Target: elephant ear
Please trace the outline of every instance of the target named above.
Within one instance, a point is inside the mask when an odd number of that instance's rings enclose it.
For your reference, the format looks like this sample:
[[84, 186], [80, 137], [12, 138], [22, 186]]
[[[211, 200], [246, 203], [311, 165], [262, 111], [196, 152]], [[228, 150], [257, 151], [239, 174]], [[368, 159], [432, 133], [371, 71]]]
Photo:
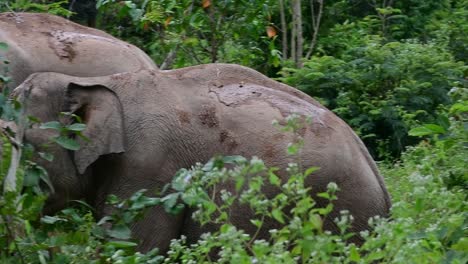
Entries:
[[102, 85], [70, 83], [67, 88], [66, 97], [67, 98], [66, 105], [68, 111], [81, 117], [82, 122], [86, 124], [86, 129], [81, 133], [90, 140], [78, 139], [80, 145], [80, 149], [74, 152], [74, 160], [79, 173], [83, 174], [88, 167], [100, 157], [98, 156], [114, 153], [120, 153], [125, 151], [123, 111], [120, 101], [116, 93], [108, 88]]

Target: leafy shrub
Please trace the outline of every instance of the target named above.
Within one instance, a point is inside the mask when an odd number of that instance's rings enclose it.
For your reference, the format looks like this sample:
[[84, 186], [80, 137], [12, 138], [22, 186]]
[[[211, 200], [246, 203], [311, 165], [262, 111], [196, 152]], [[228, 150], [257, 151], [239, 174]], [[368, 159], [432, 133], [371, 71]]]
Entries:
[[0, 4], [0, 12], [9, 12], [13, 11], [22, 12], [44, 12], [56, 15], [67, 17], [71, 16], [72, 12], [65, 8], [69, 1], [67, 0], [58, 1], [46, 0], [3, 0]]
[[[147, 1], [139, 0], [126, 1], [108, 0], [100, 0], [96, 2], [99, 10], [99, 23], [104, 29], [119, 37], [131, 42], [144, 49], [158, 64], [166, 69], [175, 68], [213, 62], [226, 62], [237, 63], [259, 69], [268, 70], [270, 66], [279, 67], [279, 53], [276, 49], [274, 39], [267, 38], [265, 29], [269, 22], [275, 2], [270, 0], [252, 1], [239, 0], [235, 1], [200, 1], [196, 2], [189, 0], [178, 1], [170, 0]], [[120, 27], [115, 27], [116, 23]]]
[[356, 130], [371, 151], [374, 157], [381, 158], [396, 157], [403, 151], [405, 146], [417, 143], [418, 139], [408, 136], [409, 129], [419, 123], [436, 122], [438, 105], [446, 105], [451, 102], [448, 93], [453, 87], [460, 87], [464, 84], [463, 75], [467, 68], [463, 63], [455, 62], [450, 53], [433, 43], [423, 44], [416, 41], [382, 43], [378, 37], [368, 37], [366, 45], [347, 49], [340, 58], [329, 56], [314, 57], [304, 63], [304, 69], [283, 68], [281, 80], [304, 91], [309, 94], [316, 97], [341, 117]]

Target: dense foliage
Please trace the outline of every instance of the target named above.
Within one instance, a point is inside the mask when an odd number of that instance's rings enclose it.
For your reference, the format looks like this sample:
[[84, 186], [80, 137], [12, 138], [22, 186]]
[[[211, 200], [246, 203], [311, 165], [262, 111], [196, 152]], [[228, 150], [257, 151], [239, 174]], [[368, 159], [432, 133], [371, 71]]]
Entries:
[[[0, 263], [98, 263], [192, 263], [215, 262], [210, 251], [218, 251], [220, 263], [376, 263], [468, 263], [467, 145], [468, 91], [466, 59], [468, 55], [468, 0], [294, 0], [290, 1], [208, 0], [101, 0], [95, 1], [5, 0], [0, 2], [0, 11], [23, 11], [46, 12], [68, 17], [109, 32], [144, 49], [161, 68], [168, 69], [210, 62], [237, 63], [251, 67], [314, 96], [350, 124], [365, 142], [375, 158], [387, 161], [380, 166], [393, 200], [391, 219], [372, 219], [374, 230], [363, 234], [366, 242], [360, 246], [343, 242], [352, 235], [346, 229], [352, 219], [345, 211], [337, 222], [343, 233], [334, 235], [322, 230], [322, 218], [329, 213], [339, 187], [333, 184], [321, 196], [331, 201], [329, 206], [320, 209], [301, 184], [305, 177], [313, 177], [316, 167], [300, 171], [293, 163], [289, 169], [291, 177], [288, 182], [280, 182], [273, 168], [266, 168], [260, 159], [247, 160], [241, 157], [218, 157], [178, 173], [170, 187], [176, 192], [158, 194], [155, 199], [151, 191], [139, 191], [125, 201], [112, 196], [107, 200], [115, 209], [112, 215], [97, 220], [88, 205], [78, 201], [54, 216], [40, 215], [47, 193], [53, 191], [45, 170], [30, 160], [34, 155], [51, 160], [47, 153], [36, 153], [29, 145], [22, 146], [12, 131], [5, 127], [1, 127], [0, 198]], [[220, 226], [218, 232], [203, 236], [196, 244], [189, 244], [184, 237], [174, 241], [167, 256], [158, 255], [157, 249], [144, 254], [136, 251], [137, 241], [131, 239], [130, 225], [154, 205], [164, 206], [168, 212], [175, 213], [185, 206], [197, 208], [194, 218], [202, 223], [214, 223]], [[281, 229], [271, 230], [272, 238], [266, 241], [244, 233], [228, 222], [229, 204], [241, 203], [252, 208], [258, 215], [251, 223], [259, 228], [266, 217], [285, 224]], [[3, 89], [0, 98], [1, 120], [23, 125], [39, 121], [32, 118], [22, 120], [20, 103], [8, 99], [8, 89]], [[239, 186], [236, 193], [226, 193], [211, 187], [229, 178]], [[264, 183], [276, 185], [284, 192], [268, 200], [259, 190]], [[42, 124], [43, 128], [56, 128], [65, 134], [81, 132], [84, 126], [67, 127], [57, 123]], [[19, 150], [23, 157], [15, 174], [15, 186], [7, 179]], [[79, 147], [71, 139], [50, 139], [70, 150]], [[298, 129], [292, 116], [283, 133], [295, 133]], [[8, 68], [0, 70], [0, 87], [8, 81]], [[300, 145], [293, 144], [288, 151], [292, 155], [299, 155]], [[219, 207], [213, 199], [217, 196], [227, 203]], [[9, 48], [0, 39], [0, 50]], [[287, 215], [282, 208], [291, 208]]]
[[[167, 69], [212, 62], [225, 62], [246, 65], [269, 75], [298, 88], [309, 94], [318, 98], [352, 126], [361, 136], [376, 159], [397, 159], [406, 146], [416, 144], [419, 140], [406, 134], [411, 128], [425, 122], [435, 122], [437, 106], [451, 104], [447, 93], [454, 87], [466, 87], [468, 38], [467, 34], [468, 0], [413, 0], [409, 1], [367, 0], [342, 0], [278, 1], [268, 0], [256, 1], [240, 0], [236, 1], [186, 0], [133, 0], [129, 1], [111, 0], [64, 1], [36, 0], [7, 0], [0, 10], [20, 10], [45, 11], [61, 15], [70, 16], [68, 9], [76, 12], [75, 19], [99, 27], [144, 49], [162, 69]], [[96, 4], [97, 12], [92, 7]]]
[[[250, 161], [240, 157], [217, 157], [203, 165], [197, 164], [189, 170], [183, 169], [178, 172], [170, 186], [175, 192], [154, 198], [147, 197], [144, 190], [136, 193], [127, 200], [120, 200], [113, 195], [107, 200], [115, 209], [112, 215], [94, 219], [91, 209], [81, 202], [76, 202], [75, 206], [63, 210], [54, 216], [43, 216], [38, 219], [45, 197], [38, 184], [41, 179], [47, 181], [46, 173], [33, 163], [25, 158], [18, 174], [18, 187], [14, 190], [5, 191], [1, 197], [0, 259], [5, 263], [82, 263], [84, 259], [91, 263], [210, 263], [276, 263], [280, 260], [286, 263], [371, 263], [375, 261], [389, 263], [465, 263], [468, 259], [466, 230], [468, 226], [467, 204], [466, 143], [468, 139], [466, 128], [468, 90], [462, 89], [454, 93], [457, 102], [443, 113], [449, 117], [449, 126], [445, 129], [434, 124], [428, 124], [411, 130], [412, 135], [431, 135], [432, 138], [407, 151], [398, 164], [381, 167], [393, 198], [391, 219], [375, 219], [371, 221], [374, 231], [360, 233], [365, 239], [363, 246], [343, 242], [353, 235], [346, 230], [353, 218], [345, 212], [336, 221], [342, 232], [336, 236], [322, 229], [322, 219], [331, 211], [339, 186], [330, 182], [328, 191], [319, 195], [331, 202], [326, 207], [318, 207], [303, 184], [305, 177], [314, 177], [314, 173], [318, 168], [310, 168], [302, 172], [297, 165], [291, 164], [288, 170], [290, 177], [287, 182], [283, 182], [275, 174], [275, 168], [266, 168], [261, 160], [254, 158]], [[188, 244], [184, 237], [173, 241], [167, 256], [159, 256], [156, 249], [145, 254], [135, 252], [136, 241], [131, 240], [130, 224], [141, 217], [147, 207], [161, 205], [170, 213], [176, 213], [186, 206], [195, 208], [194, 219], [202, 224], [219, 224], [219, 230], [211, 234], [205, 234], [196, 244]], [[250, 222], [260, 229], [265, 218], [272, 218], [285, 225], [279, 230], [269, 230], [273, 238], [265, 240], [247, 234], [230, 224], [228, 216], [232, 203], [240, 203], [253, 209], [257, 217]], [[299, 133], [301, 125], [293, 115], [282, 131], [295, 134], [297, 138], [288, 150], [291, 155], [300, 155], [301, 141]], [[8, 139], [10, 133], [6, 130], [2, 134], [3, 154], [0, 180], [4, 182], [14, 143]], [[266, 183], [273, 184], [283, 191], [278, 195], [268, 199], [261, 191], [261, 186]], [[232, 193], [216, 189], [216, 185], [227, 180], [234, 181], [236, 192]], [[2, 119], [9, 113], [17, 113], [18, 106], [3, 102]], [[219, 259], [215, 260], [212, 251], [218, 252]], [[218, 205], [215, 199], [221, 199], [226, 203]], [[225, 168], [225, 164], [231, 164], [230, 169]], [[287, 214], [283, 208], [291, 208]]]

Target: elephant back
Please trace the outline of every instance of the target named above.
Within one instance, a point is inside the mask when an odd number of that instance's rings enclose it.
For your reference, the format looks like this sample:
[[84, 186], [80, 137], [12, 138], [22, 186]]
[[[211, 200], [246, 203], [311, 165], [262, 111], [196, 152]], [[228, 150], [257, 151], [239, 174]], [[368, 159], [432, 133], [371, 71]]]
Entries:
[[0, 56], [5, 57], [10, 61], [9, 67], [9, 73], [12, 78], [11, 87], [15, 87], [27, 78], [30, 74], [38, 72], [56, 72], [78, 77], [94, 77], [124, 72], [133, 72], [145, 69], [157, 69], [157, 67], [148, 55], [136, 47], [99, 30], [82, 26], [60, 17], [48, 14], [16, 13], [1, 13], [0, 18], [0, 42], [5, 42], [10, 47], [5, 51], [1, 51]]

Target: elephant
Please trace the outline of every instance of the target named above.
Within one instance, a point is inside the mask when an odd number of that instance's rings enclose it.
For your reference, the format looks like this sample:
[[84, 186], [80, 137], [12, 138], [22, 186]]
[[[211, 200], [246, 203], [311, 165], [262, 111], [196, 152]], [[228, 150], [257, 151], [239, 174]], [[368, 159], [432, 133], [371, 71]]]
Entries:
[[85, 27], [54, 15], [37, 13], [0, 13], [0, 41], [5, 43], [9, 46], [5, 52], [0, 49], [0, 58], [6, 58], [10, 63], [6, 65], [0, 60], [0, 75], [6, 66], [8, 70], [7, 75], [12, 78], [9, 87], [14, 88], [25, 80], [30, 74], [38, 72], [58, 72], [73, 76], [92, 77], [108, 75], [116, 73], [136, 71], [143, 69], [157, 69], [157, 67], [148, 55], [136, 47], [113, 37], [105, 32], [96, 29]]
[[[42, 122], [57, 120], [70, 124], [69, 117], [58, 116], [60, 112], [71, 112], [81, 117], [86, 126], [83, 133], [90, 141], [78, 139], [82, 148], [73, 152], [53, 145], [46, 150], [56, 156], [53, 162], [42, 161], [56, 190], [47, 200], [44, 213], [52, 213], [64, 207], [68, 200], [84, 199], [94, 207], [98, 216], [107, 215], [113, 209], [104, 202], [109, 193], [125, 199], [140, 189], [160, 189], [171, 181], [178, 169], [187, 168], [198, 162], [206, 162], [215, 155], [240, 155], [247, 157], [258, 156], [266, 165], [281, 168], [280, 179], [287, 180], [285, 170], [289, 163], [299, 160], [303, 167], [319, 166], [319, 170], [306, 179], [306, 186], [311, 187], [314, 194], [326, 190], [327, 183], [334, 182], [341, 188], [332, 215], [336, 216], [340, 210], [348, 210], [355, 218], [351, 229], [356, 232], [368, 229], [368, 219], [374, 216], [387, 216], [392, 205], [382, 177], [363, 143], [346, 123], [311, 97], [291, 87], [273, 80], [252, 69], [233, 64], [208, 64], [173, 70], [147, 70], [96, 77], [77, 77], [56, 73], [35, 73], [12, 92], [25, 107], [25, 115], [38, 117]], [[140, 242], [140, 249], [145, 251], [157, 246], [164, 254], [168, 249], [171, 239], [185, 235], [189, 241], [195, 241], [201, 234], [213, 230], [213, 226], [199, 226], [190, 217], [190, 208], [176, 216], [168, 214], [158, 206], [149, 211], [145, 218], [131, 226], [132, 233]], [[312, 122], [298, 132], [305, 139], [300, 157], [289, 157], [285, 150], [289, 142], [294, 141], [294, 135], [282, 133], [272, 125], [272, 120], [283, 122], [291, 113], [303, 117], [312, 115]], [[57, 130], [43, 129], [33, 126], [25, 131], [24, 140], [40, 150], [43, 143], [57, 134]], [[255, 216], [243, 207], [235, 205], [230, 216], [231, 223], [252, 234], [256, 228], [248, 221]], [[269, 229], [277, 226], [273, 220], [267, 220], [258, 237], [267, 237]], [[333, 232], [338, 230], [331, 218], [325, 219], [325, 227]], [[266, 186], [264, 192], [270, 196], [279, 192], [276, 188]], [[226, 184], [219, 188], [233, 188]]]

